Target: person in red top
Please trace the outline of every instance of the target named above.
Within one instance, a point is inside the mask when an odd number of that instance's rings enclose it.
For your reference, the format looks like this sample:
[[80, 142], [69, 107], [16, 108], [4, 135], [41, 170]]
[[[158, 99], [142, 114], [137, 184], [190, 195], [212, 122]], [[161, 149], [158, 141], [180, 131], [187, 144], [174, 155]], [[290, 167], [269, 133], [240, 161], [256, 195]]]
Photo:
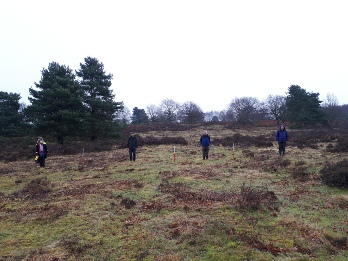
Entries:
[[39, 138], [36, 145], [36, 154], [38, 157], [38, 162], [42, 168], [45, 167], [45, 160], [47, 157], [48, 152], [48, 148], [46, 142], [45, 143], [42, 137], [39, 137]]

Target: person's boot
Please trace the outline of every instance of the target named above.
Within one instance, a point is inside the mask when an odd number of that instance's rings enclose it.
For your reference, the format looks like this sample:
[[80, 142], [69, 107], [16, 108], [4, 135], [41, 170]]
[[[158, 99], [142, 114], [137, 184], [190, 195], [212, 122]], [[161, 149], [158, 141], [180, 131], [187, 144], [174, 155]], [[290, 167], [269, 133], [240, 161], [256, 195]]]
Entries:
[[208, 156], [206, 156], [206, 159], [208, 159]]

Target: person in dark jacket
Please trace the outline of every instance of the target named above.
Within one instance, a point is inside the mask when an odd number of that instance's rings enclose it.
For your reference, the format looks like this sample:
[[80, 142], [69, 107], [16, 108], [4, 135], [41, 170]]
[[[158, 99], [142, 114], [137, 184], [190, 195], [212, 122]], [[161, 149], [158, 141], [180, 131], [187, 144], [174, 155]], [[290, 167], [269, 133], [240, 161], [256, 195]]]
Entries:
[[48, 148], [46, 143], [43, 139], [42, 137], [39, 137], [36, 144], [35, 148], [36, 154], [38, 157], [38, 162], [41, 168], [44, 168], [45, 166], [45, 159], [47, 158], [48, 152]]
[[138, 147], [137, 143], [137, 139], [134, 133], [132, 132], [129, 137], [128, 139], [127, 146], [129, 149], [129, 153], [130, 161], [135, 161], [136, 157], [136, 148]]
[[202, 147], [203, 159], [204, 161], [204, 159], [208, 159], [209, 150], [210, 142], [210, 137], [207, 131], [206, 130], [202, 133], [204, 134], [200, 137], [200, 142]]
[[279, 148], [279, 154], [280, 156], [284, 156], [285, 152], [286, 143], [288, 140], [288, 134], [284, 124], [281, 124], [279, 129], [278, 130], [276, 134], [276, 141], [278, 142]]

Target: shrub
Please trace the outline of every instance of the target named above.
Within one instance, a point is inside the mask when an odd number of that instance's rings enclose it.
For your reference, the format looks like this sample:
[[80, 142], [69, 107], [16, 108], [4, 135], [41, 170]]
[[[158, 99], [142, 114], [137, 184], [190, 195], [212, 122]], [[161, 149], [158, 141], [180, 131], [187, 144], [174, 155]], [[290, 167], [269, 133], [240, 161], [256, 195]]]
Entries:
[[348, 150], [348, 136], [342, 136], [337, 139], [337, 142], [335, 146], [332, 146], [332, 144], [330, 144], [327, 146], [327, 150], [330, 152], [347, 152]]
[[220, 144], [225, 147], [228, 146], [232, 147], [234, 143], [238, 147], [244, 148], [251, 147], [249, 146], [262, 147], [272, 147], [274, 143], [272, 143], [274, 138], [272, 136], [268, 135], [251, 136], [243, 135], [237, 133], [232, 136], [230, 136], [222, 138], [215, 138], [214, 140], [214, 144]]
[[266, 186], [252, 187], [245, 186], [245, 184], [244, 183], [241, 187], [240, 198], [239, 203], [240, 207], [246, 207], [251, 209], [254, 210], [260, 209], [262, 205], [266, 205], [269, 209], [274, 210], [279, 210], [279, 201], [277, 197], [273, 191], [269, 191], [267, 187]]
[[321, 171], [321, 178], [323, 183], [329, 186], [337, 187], [341, 187], [348, 188], [348, 159], [345, 159], [341, 161], [333, 164], [327, 163]]
[[167, 137], [157, 138], [152, 135], [142, 138], [143, 137], [139, 137], [138, 141], [138, 145], [140, 146], [149, 145], [160, 145], [169, 144], [169, 145], [173, 144], [177, 144], [186, 145], [188, 144], [184, 137]]
[[294, 168], [291, 174], [291, 176], [295, 179], [300, 181], [304, 181], [308, 180], [309, 176], [309, 174], [304, 166], [298, 166]]
[[332, 197], [329, 202], [333, 205], [338, 207], [342, 209], [347, 209], [348, 211], [348, 195], [338, 195], [333, 197]]
[[300, 161], [295, 162], [295, 166], [302, 166], [306, 165], [306, 162], [302, 160], [298, 160]]
[[346, 236], [340, 237], [334, 236], [336, 237], [326, 234], [325, 237], [334, 247], [345, 250], [348, 249], [348, 238]]
[[291, 146], [296, 146], [301, 149], [307, 147], [314, 149], [318, 149], [318, 144], [316, 143], [323, 142], [331, 142], [338, 138], [338, 134], [334, 132], [330, 129], [300, 129], [302, 130], [292, 131], [290, 136]]
[[253, 154], [255, 153], [249, 150], [246, 149], [241, 152], [247, 157], [253, 158], [255, 155]]
[[136, 205], [136, 202], [128, 198], [124, 198], [126, 199], [122, 199], [120, 204], [123, 205], [125, 205], [123, 206], [127, 209], [129, 209]]
[[14, 196], [20, 198], [20, 197], [32, 199], [35, 198], [39, 198], [48, 193], [52, 191], [52, 186], [51, 182], [46, 178], [48, 177], [44, 177], [40, 178], [37, 178], [33, 180], [30, 181], [21, 191], [13, 193]]
[[334, 145], [333, 147], [332, 143], [329, 143], [326, 147], [327, 152], [328, 151], [332, 151], [334, 149]]
[[278, 163], [279, 166], [283, 168], [285, 168], [289, 166], [290, 164], [291, 166], [291, 161], [288, 159], [283, 159], [284, 160], [280, 160]]

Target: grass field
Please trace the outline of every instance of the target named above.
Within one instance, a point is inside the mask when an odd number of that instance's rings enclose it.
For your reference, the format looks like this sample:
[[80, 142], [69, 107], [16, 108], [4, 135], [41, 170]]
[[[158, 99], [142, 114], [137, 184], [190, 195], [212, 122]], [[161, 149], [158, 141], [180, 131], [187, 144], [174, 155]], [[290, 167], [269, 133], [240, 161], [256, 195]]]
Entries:
[[[202, 132], [202, 126], [180, 131], [147, 131], [137, 133], [142, 139], [152, 137], [167, 139], [178, 137], [186, 139], [187, 144], [144, 145], [138, 148], [137, 160], [133, 162], [128, 161], [128, 150], [117, 145], [110, 151], [71, 156], [54, 155], [54, 151], [47, 159], [46, 168], [41, 169], [31, 160], [0, 163], [0, 260], [219, 260], [348, 260], [348, 190], [323, 185], [320, 178], [320, 171], [327, 162], [336, 162], [348, 157], [348, 153], [328, 153], [325, 147], [335, 141], [317, 140], [314, 146], [295, 146], [289, 141], [285, 157], [279, 157], [274, 139], [275, 127], [243, 128], [227, 128], [222, 125], [208, 125], [207, 129], [212, 139], [209, 160], [202, 160], [199, 139]], [[236, 140], [234, 154], [231, 145], [222, 141], [236, 134], [248, 137], [256, 144], [257, 140], [266, 140], [271, 145], [265, 146], [246, 145]], [[291, 138], [297, 132], [288, 129]], [[176, 150], [175, 163], [173, 151], [174, 145]]]

